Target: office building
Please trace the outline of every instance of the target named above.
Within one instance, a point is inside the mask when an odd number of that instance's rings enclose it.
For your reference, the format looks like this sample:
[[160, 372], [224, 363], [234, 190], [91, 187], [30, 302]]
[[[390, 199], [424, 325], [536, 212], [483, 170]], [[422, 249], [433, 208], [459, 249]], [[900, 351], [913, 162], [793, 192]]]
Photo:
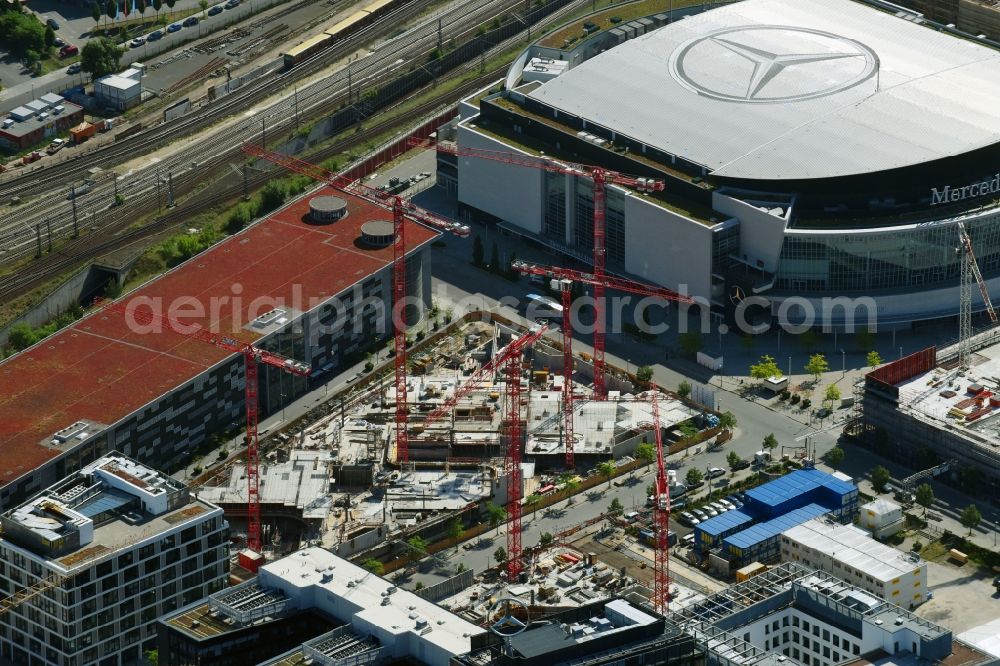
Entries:
[[927, 564], [916, 554], [902, 552], [892, 547], [876, 541], [865, 531], [853, 525], [842, 525], [829, 520], [814, 519], [786, 530], [781, 536], [781, 561], [796, 562], [836, 576], [882, 599], [903, 607], [912, 609], [925, 601], [928, 593], [927, 578]]
[[227, 583], [229, 556], [228, 526], [220, 508], [191, 496], [187, 486], [116, 452], [98, 459], [0, 517], [0, 591], [5, 597], [26, 588], [34, 593], [0, 616], [0, 657], [8, 663], [71, 666], [99, 663], [138, 663], [143, 653], [156, 647], [156, 621], [157, 617], [221, 589]]
[[261, 567], [257, 578], [193, 603], [162, 618], [159, 623], [159, 657], [161, 666], [179, 666], [185, 664], [272, 663], [327, 663], [350, 657], [355, 663], [408, 660], [432, 666], [447, 666], [452, 658], [489, 644], [492, 634], [427, 600], [321, 548], [310, 547]]

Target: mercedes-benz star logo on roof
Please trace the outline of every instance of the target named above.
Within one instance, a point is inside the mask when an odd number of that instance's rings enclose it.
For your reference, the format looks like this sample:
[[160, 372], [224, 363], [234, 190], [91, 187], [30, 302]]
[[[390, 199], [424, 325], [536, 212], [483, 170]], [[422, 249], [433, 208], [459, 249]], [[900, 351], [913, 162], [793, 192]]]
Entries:
[[827, 32], [805, 28], [767, 25], [724, 28], [685, 42], [675, 49], [670, 60], [671, 75], [680, 83], [698, 94], [726, 101], [749, 103], [777, 103], [807, 100], [834, 94], [851, 88], [869, 79], [877, 72], [879, 61], [874, 51], [860, 42]]

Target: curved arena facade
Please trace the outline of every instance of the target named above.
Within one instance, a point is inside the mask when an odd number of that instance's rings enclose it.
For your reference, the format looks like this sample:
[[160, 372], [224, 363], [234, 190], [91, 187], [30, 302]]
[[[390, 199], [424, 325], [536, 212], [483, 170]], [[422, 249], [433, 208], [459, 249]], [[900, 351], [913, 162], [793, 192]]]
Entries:
[[[732, 314], [734, 303], [752, 293], [766, 298], [771, 316], [792, 296], [813, 301], [818, 312], [829, 299], [866, 297], [882, 327], [957, 315], [959, 306], [958, 221], [964, 222], [990, 290], [1000, 285], [1000, 52], [982, 40], [963, 38], [916, 15], [851, 0], [744, 0], [721, 5], [604, 24], [608, 13], [592, 15], [581, 33], [571, 25], [534, 43], [512, 65], [504, 85], [466, 99], [452, 137], [459, 146], [543, 156], [548, 159], [598, 165], [630, 174], [665, 179], [666, 191], [649, 195], [614, 186], [608, 196], [608, 266], [611, 271], [685, 291], [711, 302], [713, 311]], [[471, 157], [440, 158], [439, 183], [455, 189], [464, 214], [493, 222], [582, 259], [588, 258], [593, 239], [590, 182], [584, 178]], [[824, 324], [843, 326], [847, 314], [829, 311]]]

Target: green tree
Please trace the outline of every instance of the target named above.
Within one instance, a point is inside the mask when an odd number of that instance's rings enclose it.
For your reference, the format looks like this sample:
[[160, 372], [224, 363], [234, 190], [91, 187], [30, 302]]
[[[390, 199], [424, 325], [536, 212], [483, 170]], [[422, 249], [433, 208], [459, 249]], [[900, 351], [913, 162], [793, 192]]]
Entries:
[[968, 534], [971, 535], [973, 530], [978, 526], [982, 519], [981, 513], [974, 504], [971, 504], [965, 508], [960, 515], [960, 523], [969, 530]]
[[636, 380], [644, 384], [648, 384], [652, 380], [653, 374], [653, 367], [646, 365], [638, 367], [636, 371]]
[[502, 523], [506, 521], [507, 513], [503, 507], [495, 504], [491, 501], [487, 501], [486, 508], [488, 520], [491, 528], [497, 528]]
[[117, 71], [123, 52], [122, 48], [106, 37], [101, 37], [87, 42], [82, 48], [80, 64], [82, 70], [90, 74], [92, 78], [98, 78]]
[[655, 446], [651, 443], [643, 442], [636, 447], [635, 453], [635, 457], [648, 463], [652, 462], [655, 458], [656, 454]]
[[118, 9], [117, 0], [106, 0], [105, 9], [105, 13], [107, 17], [113, 20], [116, 18]]
[[876, 491], [880, 493], [885, 492], [888, 483], [891, 477], [890, 472], [885, 467], [878, 465], [872, 469], [870, 475], [872, 484]]
[[841, 399], [841, 390], [834, 384], [827, 386], [825, 393], [825, 401], [831, 409], [834, 404]]
[[694, 331], [682, 333], [677, 337], [682, 351], [689, 356], [694, 356], [703, 349], [704, 342], [701, 333]]
[[553, 543], [554, 539], [553, 534], [546, 532], [544, 532], [540, 535], [539, 544], [542, 548], [547, 547]]
[[472, 257], [473, 264], [477, 266], [482, 266], [484, 258], [484, 247], [481, 238], [477, 235], [475, 237], [473, 242]]
[[691, 467], [688, 471], [685, 478], [688, 486], [692, 487], [697, 485], [703, 480], [704, 476], [702, 472], [696, 467]]
[[208, 0], [198, 0], [198, 4], [201, 9], [203, 13], [203, 19], [205, 16], [205, 12], [207, 9], [209, 4]]
[[924, 508], [924, 516], [927, 516], [927, 511], [932, 505], [935, 498], [933, 490], [929, 483], [924, 482], [915, 489], [915, 495], [916, 503]]
[[688, 420], [678, 424], [677, 428], [684, 439], [690, 439], [696, 436], [700, 430], [698, 428], [692, 421]]
[[461, 518], [457, 516], [448, 524], [448, 536], [453, 539], [457, 540], [464, 534], [464, 527]]
[[407, 540], [407, 544], [411, 555], [420, 558], [427, 554], [426, 551], [428, 545], [425, 539], [424, 539], [418, 535], [414, 535]]
[[423, 589], [425, 587], [424, 586], [423, 582], [419, 581], [417, 581], [414, 586], [414, 591], [418, 591]]
[[762, 355], [758, 363], [750, 365], [750, 377], [755, 379], [764, 380], [773, 377], [781, 377], [783, 374], [772, 356], [768, 355]]
[[100, 6], [97, 2], [94, 2], [91, 7], [92, 11], [92, 17], [97, 25], [98, 23], [99, 25], [102, 14]]
[[384, 564], [380, 561], [374, 558], [367, 558], [362, 564], [363, 567], [372, 573], [380, 576], [384, 574]]
[[725, 431], [732, 431], [737, 426], [737, 420], [734, 414], [730, 411], [726, 411], [719, 415], [719, 426]]
[[772, 451], [778, 446], [779, 442], [774, 433], [770, 433], [765, 436], [762, 442], [762, 446], [763, 450]]
[[0, 12], [0, 42], [4, 50], [17, 57], [26, 57], [29, 51], [41, 54], [46, 48], [46, 26], [41, 23], [34, 14], [24, 13], [17, 11]]
[[171, 11], [174, 7], [175, 6], [176, 0], [164, 0]]
[[820, 353], [811, 355], [809, 361], [805, 364], [804, 368], [806, 372], [812, 375], [817, 382], [820, 379], [823, 373], [829, 371], [829, 365], [824, 355]]
[[574, 475], [567, 479], [564, 483], [564, 488], [567, 494], [571, 495], [578, 491], [581, 485], [579, 478]]
[[734, 473], [741, 462], [741, 458], [734, 450], [730, 450], [727, 456], [727, 462]]
[[825, 457], [827, 463], [831, 468], [836, 469], [842, 462], [844, 460], [845, 454], [844, 450], [840, 446], [835, 446], [828, 451]]
[[157, 16], [157, 21], [159, 18], [159, 14], [162, 8], [163, 4], [163, 0], [152, 0], [152, 4]]
[[878, 366], [882, 364], [883, 360], [878, 352], [873, 350], [867, 353], [867, 365], [873, 368]]
[[20, 322], [11, 327], [8, 337], [8, 346], [15, 351], [20, 351], [29, 347], [37, 342], [39, 337], [33, 328], [24, 322]]
[[148, 650], [143, 653], [143, 657], [146, 663], [150, 666], [158, 666], [158, 652], [157, 648], [152, 650]]
[[678, 393], [681, 397], [685, 398], [689, 397], [692, 391], [692, 385], [686, 380], [682, 380], [678, 386]]
[[489, 267], [492, 272], [501, 272], [499, 253], [498, 247], [495, 241], [492, 243], [490, 263]]
[[608, 512], [617, 515], [622, 515], [624, 508], [619, 498], [614, 497], [608, 507]]
[[285, 201], [287, 197], [287, 190], [284, 184], [280, 180], [271, 180], [262, 188], [260, 196], [260, 208], [259, 212], [263, 214], [271, 212], [280, 207]]
[[607, 479], [609, 489], [611, 484], [611, 480], [617, 468], [614, 461], [609, 460], [598, 463], [597, 468], [598, 472]]
[[47, 49], [53, 47], [55, 44], [56, 35], [54, 29], [50, 26], [46, 24], [44, 35], [44, 44]]
[[526, 498], [525, 501], [526, 506], [530, 508], [532, 512], [536, 510], [538, 505], [543, 501], [541, 496], [533, 493]]
[[494, 552], [493, 556], [495, 560], [498, 564], [502, 564], [506, 562], [508, 558], [507, 552], [504, 547], [500, 546]]

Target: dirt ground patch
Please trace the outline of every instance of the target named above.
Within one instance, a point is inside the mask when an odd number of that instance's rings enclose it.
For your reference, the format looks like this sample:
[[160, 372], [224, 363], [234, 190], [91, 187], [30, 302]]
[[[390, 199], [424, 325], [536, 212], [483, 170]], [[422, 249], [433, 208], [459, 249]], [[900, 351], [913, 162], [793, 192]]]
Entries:
[[992, 585], [992, 573], [976, 568], [970, 563], [960, 566], [949, 563], [928, 562], [928, 586], [934, 597], [915, 610], [917, 615], [942, 625], [957, 634], [1000, 617], [1000, 599]]

